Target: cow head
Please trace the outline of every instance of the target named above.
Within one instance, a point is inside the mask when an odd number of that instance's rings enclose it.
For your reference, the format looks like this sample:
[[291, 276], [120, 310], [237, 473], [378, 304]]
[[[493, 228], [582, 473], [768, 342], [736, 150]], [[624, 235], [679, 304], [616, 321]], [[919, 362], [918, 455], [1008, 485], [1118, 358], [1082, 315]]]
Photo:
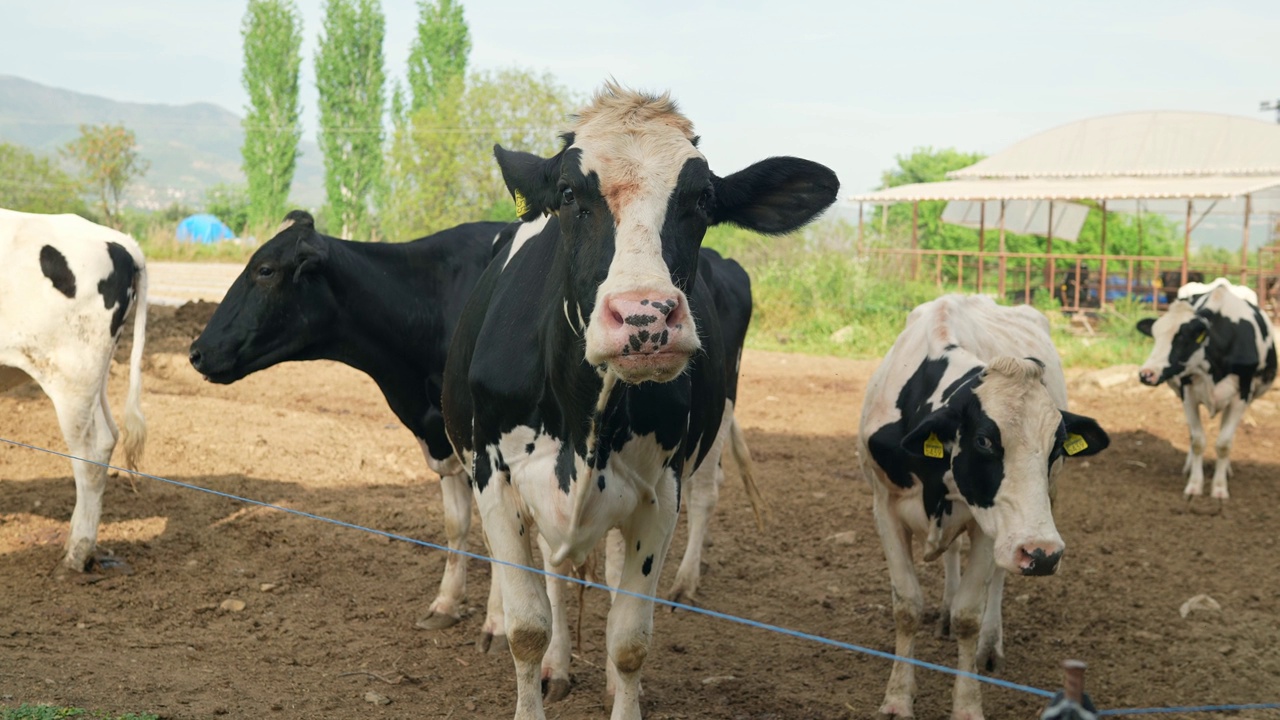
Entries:
[[1110, 439], [1093, 419], [1059, 410], [1043, 382], [1043, 365], [1036, 359], [998, 358], [945, 400], [943, 405], [928, 415], [903, 438], [902, 448], [911, 455], [949, 463], [954, 484], [982, 531], [994, 539], [996, 563], [1003, 568], [1026, 575], [1044, 575], [1054, 573], [1065, 546], [1055, 526], [1051, 505], [1052, 478], [1065, 455], [1092, 455], [1106, 448]]
[[1138, 322], [1137, 329], [1155, 340], [1153, 350], [1139, 371], [1139, 379], [1143, 384], [1154, 386], [1182, 376], [1198, 365], [1198, 361], [1203, 359], [1209, 336], [1209, 325], [1205, 319], [1197, 314], [1191, 303], [1185, 300], [1177, 300], [1170, 304], [1165, 314], [1157, 319], [1147, 318]]
[[337, 303], [321, 272], [328, 255], [328, 239], [316, 233], [313, 219], [307, 212], [296, 210], [289, 213], [273, 238], [256, 251], [244, 269], [234, 282], [204, 330], [191, 346], [190, 361], [209, 381], [228, 384], [257, 371], [287, 360], [309, 359], [305, 351], [329, 327], [337, 309]]
[[804, 225], [834, 202], [839, 183], [834, 173], [823, 165], [795, 158], [770, 158], [723, 178], [713, 173], [700, 150], [691, 122], [682, 115], [668, 95], [657, 96], [628, 91], [610, 82], [576, 118], [571, 128], [563, 134], [563, 150], [548, 159], [495, 146], [495, 155], [522, 218], [529, 219], [543, 213], [558, 213], [561, 238], [560, 257], [566, 263], [564, 310], [567, 322], [584, 335], [585, 360], [594, 367], [605, 366], [625, 382], [668, 381], [682, 373], [701, 343], [687, 297], [697, 276], [699, 246], [708, 227], [725, 221], [766, 234], [786, 233]]

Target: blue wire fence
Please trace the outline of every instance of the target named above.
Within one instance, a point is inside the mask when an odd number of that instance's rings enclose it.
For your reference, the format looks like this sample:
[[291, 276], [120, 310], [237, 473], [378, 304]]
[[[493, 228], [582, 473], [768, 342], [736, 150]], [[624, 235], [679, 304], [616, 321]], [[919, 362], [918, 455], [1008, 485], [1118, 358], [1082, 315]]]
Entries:
[[[334, 525], [498, 565], [509, 567], [599, 590], [626, 595], [668, 607], [778, 634], [882, 659], [905, 663], [918, 667], [1045, 698], [1053, 698], [1055, 692], [998, 678], [971, 673], [957, 669], [833, 639], [818, 635], [692, 605], [617, 588], [585, 579], [558, 574], [541, 568], [526, 566], [475, 553], [311, 513], [143, 472], [137, 472], [18, 441], [0, 437], [0, 442], [19, 447], [146, 478], [171, 485]], [[1221, 712], [1280, 709], [1280, 702], [1243, 704], [1117, 709], [1098, 711], [1098, 716]]]

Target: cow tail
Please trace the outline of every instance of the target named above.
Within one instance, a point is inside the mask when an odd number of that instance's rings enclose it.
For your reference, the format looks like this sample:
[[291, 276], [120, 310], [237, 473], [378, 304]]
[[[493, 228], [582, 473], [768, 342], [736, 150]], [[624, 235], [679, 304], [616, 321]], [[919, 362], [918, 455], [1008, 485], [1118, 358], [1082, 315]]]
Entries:
[[130, 361], [129, 383], [127, 392], [123, 427], [124, 433], [123, 437], [126, 467], [131, 471], [137, 471], [144, 449], [146, 440], [146, 426], [140, 403], [142, 376], [142, 367], [148, 308], [148, 272], [143, 259], [138, 265], [137, 272], [134, 279], [135, 301], [134, 327]]
[[765, 517], [766, 507], [754, 479], [753, 462], [743, 432], [734, 415], [730, 423], [730, 443], [733, 455], [754, 513], [758, 529], [763, 532], [765, 528]]

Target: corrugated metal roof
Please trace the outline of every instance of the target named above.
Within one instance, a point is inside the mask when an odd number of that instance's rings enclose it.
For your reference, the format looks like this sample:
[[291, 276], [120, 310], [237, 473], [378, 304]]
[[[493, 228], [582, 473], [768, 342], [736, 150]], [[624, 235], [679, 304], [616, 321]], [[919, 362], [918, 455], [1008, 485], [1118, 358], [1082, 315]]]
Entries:
[[1074, 122], [1034, 135], [973, 165], [948, 174], [950, 179], [1007, 178], [1081, 178], [1115, 176], [1157, 176], [1280, 175], [1280, 124], [1244, 117], [1198, 112], [1155, 111], [1111, 115]]
[[1213, 176], [1150, 177], [1135, 176], [1125, 177], [1007, 179], [977, 180], [972, 179], [905, 185], [850, 197], [855, 202], [885, 203], [941, 200], [1050, 200], [1222, 199], [1237, 198], [1249, 194], [1280, 188], [1280, 172], [1273, 175], [1235, 177]]

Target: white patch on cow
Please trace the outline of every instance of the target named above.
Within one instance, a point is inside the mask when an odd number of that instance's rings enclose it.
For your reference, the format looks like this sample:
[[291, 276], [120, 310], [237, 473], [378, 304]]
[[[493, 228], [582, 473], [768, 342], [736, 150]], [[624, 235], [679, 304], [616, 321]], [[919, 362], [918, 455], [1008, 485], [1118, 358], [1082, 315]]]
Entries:
[[1257, 293], [1247, 286], [1234, 284], [1225, 278], [1220, 277], [1209, 283], [1190, 282], [1179, 288], [1177, 292], [1177, 298], [1186, 299], [1213, 291], [1217, 287], [1226, 287], [1233, 294], [1254, 306], [1258, 305]]
[[282, 233], [290, 228], [295, 224], [295, 220], [292, 218], [285, 218], [277, 227], [271, 235], [272, 238]]
[[[646, 292], [657, 298], [676, 298], [687, 307], [687, 298], [672, 284], [670, 270], [662, 256], [661, 233], [671, 193], [686, 162], [704, 155], [693, 145], [693, 124], [679, 112], [669, 95], [651, 96], [629, 91], [611, 83], [580, 113], [573, 127], [574, 147], [582, 150], [580, 170], [585, 174], [595, 173], [615, 223], [615, 248], [605, 281], [597, 289], [592, 317], [586, 332], [586, 361], [595, 366], [611, 355], [596, 319], [604, 310], [604, 299], [611, 294], [625, 292]], [[696, 325], [690, 314], [689, 319], [693, 350], [697, 349]]]
[[503, 269], [528, 240], [538, 235], [545, 227], [551, 216], [545, 214], [531, 221], [522, 223], [517, 229], [513, 239], [505, 263], [504, 261]]

